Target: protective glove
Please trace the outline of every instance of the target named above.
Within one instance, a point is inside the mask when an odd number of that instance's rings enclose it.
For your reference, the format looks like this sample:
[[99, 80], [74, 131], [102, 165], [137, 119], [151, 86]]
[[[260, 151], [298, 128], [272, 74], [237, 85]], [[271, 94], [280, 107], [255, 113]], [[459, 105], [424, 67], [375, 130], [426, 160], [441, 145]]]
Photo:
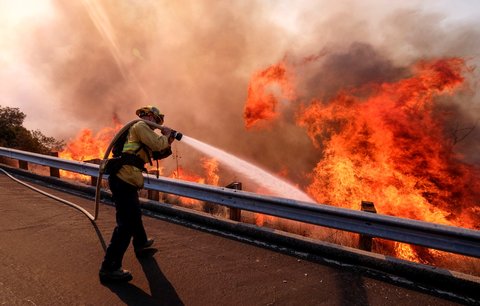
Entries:
[[162, 134], [163, 135], [168, 136], [172, 133], [172, 129], [167, 127], [163, 126], [160, 130]]
[[172, 129], [171, 129], [170, 133], [168, 137], [168, 141], [170, 145], [177, 137], [177, 131], [176, 131]]

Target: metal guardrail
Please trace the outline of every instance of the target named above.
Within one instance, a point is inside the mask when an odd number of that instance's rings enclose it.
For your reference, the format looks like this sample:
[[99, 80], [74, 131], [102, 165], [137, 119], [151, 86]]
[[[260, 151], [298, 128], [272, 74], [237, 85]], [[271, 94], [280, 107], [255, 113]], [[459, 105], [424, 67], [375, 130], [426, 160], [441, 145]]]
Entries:
[[[469, 256], [480, 258], [480, 231], [419, 221], [352, 210], [320, 204], [304, 202], [270, 196], [266, 196], [244, 191], [206, 185], [163, 177], [159, 178], [146, 174], [145, 189], [154, 190], [218, 204], [239, 209], [275, 216], [321, 226], [363, 234], [367, 235], [426, 247]], [[98, 177], [98, 165], [64, 159], [0, 147], [0, 156], [65, 170], [95, 177]]]

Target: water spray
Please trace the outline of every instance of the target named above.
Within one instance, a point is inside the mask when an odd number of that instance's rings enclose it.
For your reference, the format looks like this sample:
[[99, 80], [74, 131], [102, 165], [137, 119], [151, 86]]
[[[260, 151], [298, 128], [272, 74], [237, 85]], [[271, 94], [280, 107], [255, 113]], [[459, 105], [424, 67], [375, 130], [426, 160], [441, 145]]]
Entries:
[[184, 143], [206, 154], [215, 158], [228, 166], [235, 171], [243, 175], [250, 180], [254, 182], [259, 186], [265, 187], [270, 191], [281, 197], [313, 203], [317, 202], [296, 186], [253, 164], [222, 150], [190, 137], [184, 135]]
[[314, 203], [316, 202], [309, 195], [302, 191], [296, 186], [246, 161], [224, 151], [190, 137], [185, 136], [181, 133], [164, 126], [159, 125], [155, 123], [141, 119], [137, 119], [128, 123], [115, 135], [106, 151], [103, 159], [100, 165], [96, 188], [95, 203], [95, 212], [94, 216], [96, 221], [98, 214], [98, 206], [100, 194], [100, 187], [105, 166], [114, 144], [120, 136], [136, 122], [143, 121], [152, 127], [160, 129], [163, 133], [167, 133], [177, 140], [183, 139], [183, 142], [204, 153], [215, 158], [229, 166], [234, 170], [244, 175], [249, 179], [253, 181], [257, 184], [265, 187], [271, 191], [282, 197]]

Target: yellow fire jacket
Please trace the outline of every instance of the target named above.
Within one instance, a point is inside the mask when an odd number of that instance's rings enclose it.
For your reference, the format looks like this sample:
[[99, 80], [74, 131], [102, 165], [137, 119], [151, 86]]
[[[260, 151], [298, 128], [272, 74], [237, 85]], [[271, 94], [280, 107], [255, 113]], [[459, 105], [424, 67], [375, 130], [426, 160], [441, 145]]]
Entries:
[[[150, 162], [148, 156], [153, 156], [152, 155], [152, 151], [160, 151], [169, 147], [168, 138], [165, 136], [156, 134], [144, 121], [139, 121], [130, 128], [128, 136], [122, 152], [126, 153], [135, 154], [141, 158], [146, 163]], [[141, 169], [131, 165], [123, 165], [117, 174], [117, 177], [126, 182], [140, 189], [144, 187], [144, 181]], [[142, 145], [144, 144], [143, 148], [136, 153], [135, 153]], [[148, 150], [148, 155], [147, 154], [146, 150]]]

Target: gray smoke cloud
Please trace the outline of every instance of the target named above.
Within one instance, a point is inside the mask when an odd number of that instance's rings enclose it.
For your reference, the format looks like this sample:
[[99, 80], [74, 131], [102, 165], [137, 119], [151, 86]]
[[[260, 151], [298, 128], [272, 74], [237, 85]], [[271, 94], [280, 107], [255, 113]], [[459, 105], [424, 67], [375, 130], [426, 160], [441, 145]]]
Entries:
[[[52, 136], [67, 139], [83, 128], [96, 130], [111, 125], [114, 117], [125, 123], [133, 118], [136, 108], [149, 104], [157, 105], [166, 115], [165, 125], [243, 157], [276, 173], [286, 171], [291, 180], [301, 185], [306, 183], [305, 173], [310, 171], [320, 158], [303, 130], [294, 124], [296, 104], [286, 107], [282, 121], [274, 122], [269, 129], [246, 131], [242, 117], [248, 83], [252, 74], [284, 59], [296, 65], [298, 74], [297, 87], [303, 103], [315, 97], [327, 99], [343, 88], [356, 87], [371, 82], [391, 82], [406, 76], [410, 65], [420, 59], [454, 56], [466, 57], [471, 65], [477, 65], [480, 40], [479, 28], [474, 19], [454, 20], [438, 8], [431, 13], [424, 1], [410, 1], [405, 4], [374, 1], [346, 1], [334, 5], [327, 1], [190, 1], [92, 1], [51, 1], [52, 10], [48, 18], [36, 18], [22, 24], [16, 42], [16, 55], [28, 69], [28, 76], [36, 79], [38, 97], [8, 94], [13, 99], [23, 98], [20, 104], [31, 125]], [[472, 126], [479, 120], [478, 71], [471, 73], [472, 93], [456, 99], [459, 126]], [[459, 148], [473, 160], [474, 152], [479, 150], [478, 142], [465, 140]], [[194, 153], [179, 145], [184, 164], [195, 164]], [[318, 56], [318, 60], [300, 65], [308, 56]], [[479, 126], [469, 135], [468, 139], [478, 139]], [[473, 11], [479, 4], [467, 1]]]

